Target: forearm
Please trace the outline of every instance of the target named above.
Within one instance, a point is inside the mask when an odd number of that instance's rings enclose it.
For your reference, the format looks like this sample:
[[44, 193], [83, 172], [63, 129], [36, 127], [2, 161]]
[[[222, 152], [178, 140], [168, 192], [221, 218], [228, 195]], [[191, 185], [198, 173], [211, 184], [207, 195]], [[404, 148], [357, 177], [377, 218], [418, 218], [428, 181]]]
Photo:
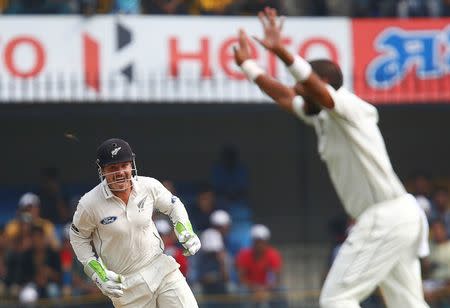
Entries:
[[285, 46], [281, 45], [278, 45], [280, 46], [276, 46], [273, 50], [271, 50], [286, 66], [290, 66], [293, 64], [294, 60], [294, 55], [290, 52], [288, 50]]
[[270, 97], [282, 108], [288, 111], [292, 111], [292, 102], [296, 94], [294, 90], [284, 85], [280, 82], [272, 78], [268, 75], [261, 75], [254, 81], [258, 86], [264, 93]]
[[262, 91], [267, 95], [273, 99], [280, 107], [289, 111], [292, 111], [292, 103], [293, 99], [296, 95], [294, 90], [284, 85], [280, 82], [274, 79], [267, 74], [258, 66], [254, 60], [249, 59], [242, 63], [240, 67], [245, 74], [249, 80], [255, 82]]

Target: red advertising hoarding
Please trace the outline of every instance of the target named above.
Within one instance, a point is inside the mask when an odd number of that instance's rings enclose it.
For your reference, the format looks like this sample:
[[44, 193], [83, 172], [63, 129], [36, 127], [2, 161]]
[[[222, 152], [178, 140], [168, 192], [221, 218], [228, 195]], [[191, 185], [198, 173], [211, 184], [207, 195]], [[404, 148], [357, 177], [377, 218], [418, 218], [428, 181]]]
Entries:
[[450, 19], [378, 19], [367, 20], [357, 19], [352, 21], [354, 63], [353, 72], [354, 77], [353, 84], [354, 90], [358, 95], [371, 102], [380, 104], [387, 103], [415, 103], [450, 102]]

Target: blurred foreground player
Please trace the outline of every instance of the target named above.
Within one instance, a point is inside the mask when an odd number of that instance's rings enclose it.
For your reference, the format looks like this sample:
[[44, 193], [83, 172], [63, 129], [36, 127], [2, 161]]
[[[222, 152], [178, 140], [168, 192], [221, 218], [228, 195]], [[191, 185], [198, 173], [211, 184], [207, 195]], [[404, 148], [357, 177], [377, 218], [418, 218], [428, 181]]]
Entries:
[[320, 296], [320, 306], [324, 308], [356, 308], [379, 285], [389, 308], [417, 308], [428, 307], [423, 298], [419, 257], [428, 254], [428, 248], [426, 240], [428, 229], [424, 213], [420, 210], [413, 196], [407, 194], [391, 165], [382, 136], [377, 125], [378, 117], [377, 109], [342, 87], [342, 74], [340, 68], [333, 62], [326, 60], [317, 60], [309, 63], [299, 56], [293, 55], [282, 45], [281, 32], [283, 20], [279, 21], [275, 10], [267, 8], [258, 15], [263, 25], [265, 35], [264, 39], [257, 39], [260, 44], [281, 59], [297, 82], [295, 88], [289, 88], [268, 76], [250, 57], [249, 44], [245, 32], [241, 30], [239, 36], [239, 46], [235, 51], [235, 60], [250, 80], [254, 81], [260, 88], [283, 108], [289, 111], [314, 128], [318, 138], [318, 149], [321, 159], [326, 163], [331, 180], [344, 207], [349, 214], [356, 219], [356, 223], [339, 252], [328, 275]]
[[[197, 307], [197, 303], [184, 277], [179, 270], [179, 266], [172, 257], [163, 254], [163, 243], [152, 220], [152, 215], [154, 208], [169, 216], [173, 224], [178, 239], [185, 249], [185, 255], [194, 255], [200, 248], [200, 241], [194, 233], [183, 203], [169, 192], [160, 182], [153, 178], [137, 176], [134, 155], [128, 143], [120, 139], [109, 139], [102, 143], [97, 150], [97, 161], [101, 183], [81, 198], [73, 218], [70, 234], [71, 243], [79, 261], [83, 264], [86, 274], [93, 279], [102, 292], [111, 299], [115, 307], [149, 307], [188, 308]], [[92, 248], [90, 241], [94, 242], [95, 254]]]

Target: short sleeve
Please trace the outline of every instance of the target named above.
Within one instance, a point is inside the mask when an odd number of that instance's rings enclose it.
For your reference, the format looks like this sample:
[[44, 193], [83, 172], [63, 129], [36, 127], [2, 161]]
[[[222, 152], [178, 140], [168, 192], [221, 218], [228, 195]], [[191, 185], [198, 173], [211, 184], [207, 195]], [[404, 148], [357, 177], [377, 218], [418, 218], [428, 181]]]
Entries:
[[149, 187], [153, 192], [156, 200], [155, 207], [158, 210], [163, 213], [168, 214], [168, 212], [171, 212], [171, 209], [174, 205], [177, 200], [177, 197], [173, 196], [171, 192], [167, 190], [167, 188], [163, 186], [163, 184], [159, 181], [155, 179], [151, 179], [151, 181]]
[[241, 250], [236, 257], [236, 267], [239, 269], [244, 269], [246, 266], [246, 250]]
[[336, 115], [351, 122], [356, 123], [360, 121], [365, 121], [369, 119], [374, 120], [376, 123], [378, 120], [378, 113], [375, 107], [360, 98], [346, 89], [342, 87], [336, 90], [329, 85], [325, 85], [332, 98], [334, 103], [334, 109], [327, 109], [330, 114]]
[[155, 198], [155, 209], [169, 216], [171, 220], [174, 225], [178, 222], [184, 223], [190, 221], [184, 205], [179, 198], [175, 196], [166, 188], [165, 188], [161, 182], [153, 178], [149, 178], [150, 181], [148, 189], [152, 191]]
[[273, 271], [280, 271], [282, 266], [282, 260], [280, 255], [276, 250], [272, 250], [270, 255], [270, 259], [269, 261]]

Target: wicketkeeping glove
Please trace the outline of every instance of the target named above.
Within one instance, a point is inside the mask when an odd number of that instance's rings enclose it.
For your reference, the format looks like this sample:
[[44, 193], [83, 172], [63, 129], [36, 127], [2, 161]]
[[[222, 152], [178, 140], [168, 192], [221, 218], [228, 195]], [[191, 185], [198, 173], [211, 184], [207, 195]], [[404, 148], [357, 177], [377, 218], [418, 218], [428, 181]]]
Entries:
[[123, 294], [123, 287], [124, 277], [111, 271], [107, 270], [103, 264], [98, 259], [93, 259], [86, 264], [84, 269], [86, 273], [96, 284], [103, 294], [109, 297], [121, 297]]
[[195, 254], [201, 247], [201, 243], [197, 235], [193, 231], [191, 223], [188, 221], [184, 223], [180, 222], [176, 223], [174, 230], [179, 242], [181, 243], [184, 248], [183, 255], [187, 256], [191, 256]]

